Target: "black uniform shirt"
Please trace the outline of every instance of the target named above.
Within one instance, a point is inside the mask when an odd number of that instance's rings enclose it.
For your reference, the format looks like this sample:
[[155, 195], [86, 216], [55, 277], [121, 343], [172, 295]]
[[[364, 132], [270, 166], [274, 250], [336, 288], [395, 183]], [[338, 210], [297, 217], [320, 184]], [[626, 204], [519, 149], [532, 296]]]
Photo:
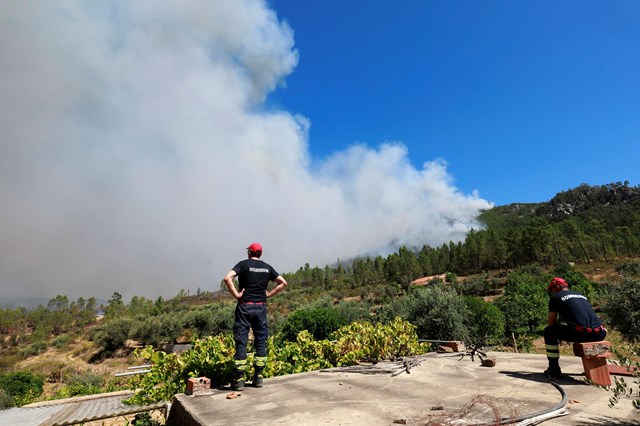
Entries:
[[558, 312], [561, 320], [571, 325], [576, 325], [584, 327], [594, 328], [599, 327], [602, 323], [585, 296], [575, 291], [567, 290], [552, 295], [549, 301], [549, 311]]
[[239, 287], [240, 292], [244, 289], [242, 301], [261, 302], [266, 302], [267, 298], [266, 293], [269, 281], [275, 280], [279, 275], [274, 268], [262, 260], [256, 259], [246, 259], [237, 263], [232, 269], [238, 275]]

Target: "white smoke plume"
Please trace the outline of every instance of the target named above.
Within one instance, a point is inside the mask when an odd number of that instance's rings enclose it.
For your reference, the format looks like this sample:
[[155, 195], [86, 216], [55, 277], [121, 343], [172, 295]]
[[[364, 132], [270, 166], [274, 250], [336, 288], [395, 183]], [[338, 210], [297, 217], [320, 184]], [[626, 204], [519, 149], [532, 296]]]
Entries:
[[181, 289], [217, 290], [222, 276], [245, 255], [244, 247], [257, 240], [265, 247], [264, 258], [280, 272], [292, 272], [305, 263], [320, 266], [365, 253], [394, 241], [411, 245], [434, 244], [463, 239], [479, 210], [491, 206], [476, 194], [462, 195], [453, 185], [443, 161], [428, 162], [421, 171], [412, 166], [402, 143], [386, 143], [376, 148], [356, 144], [318, 164], [309, 157], [309, 120], [286, 111], [267, 111], [262, 102], [296, 67], [298, 59], [292, 31], [263, 0], [117, 1], [112, 2], [11, 0], [0, 3], [0, 289], [3, 297], [35, 295], [108, 298], [116, 290], [124, 296], [173, 296]]

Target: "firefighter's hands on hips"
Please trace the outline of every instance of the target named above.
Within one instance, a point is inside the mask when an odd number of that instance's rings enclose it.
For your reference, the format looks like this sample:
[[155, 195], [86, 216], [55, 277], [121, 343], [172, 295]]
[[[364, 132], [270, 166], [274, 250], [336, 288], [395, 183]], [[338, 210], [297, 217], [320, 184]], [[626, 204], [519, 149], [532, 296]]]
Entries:
[[240, 300], [243, 296], [243, 292], [244, 294], [245, 289], [243, 289], [240, 291], [236, 293], [238, 294], [234, 297], [238, 300]]

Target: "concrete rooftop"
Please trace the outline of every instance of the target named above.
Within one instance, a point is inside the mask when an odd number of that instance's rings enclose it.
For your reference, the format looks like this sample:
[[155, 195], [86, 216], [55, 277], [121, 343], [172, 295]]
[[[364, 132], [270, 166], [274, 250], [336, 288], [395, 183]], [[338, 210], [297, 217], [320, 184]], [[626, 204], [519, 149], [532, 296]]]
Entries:
[[[482, 367], [477, 357], [473, 363], [469, 357], [460, 358], [458, 354], [429, 354], [418, 358], [420, 364], [394, 377], [391, 373], [367, 374], [334, 370], [330, 372], [312, 372], [266, 379], [262, 389], [246, 387], [239, 397], [229, 389], [214, 389], [212, 394], [200, 396], [177, 395], [172, 404], [168, 424], [185, 426], [270, 424], [285, 425], [442, 425], [497, 424], [495, 419], [519, 419], [561, 406], [562, 394], [541, 373], [546, 367], [546, 357], [542, 355], [520, 354], [495, 352], [487, 354], [496, 359], [496, 367]], [[567, 395], [566, 404], [566, 415], [542, 421], [544, 425], [640, 425], [640, 411], [632, 407], [630, 399], [622, 399], [615, 408], [608, 408], [611, 392], [585, 384], [582, 365], [580, 358], [567, 356], [560, 359], [562, 370], [569, 377], [557, 382]], [[521, 425], [538, 423], [520, 421]]]

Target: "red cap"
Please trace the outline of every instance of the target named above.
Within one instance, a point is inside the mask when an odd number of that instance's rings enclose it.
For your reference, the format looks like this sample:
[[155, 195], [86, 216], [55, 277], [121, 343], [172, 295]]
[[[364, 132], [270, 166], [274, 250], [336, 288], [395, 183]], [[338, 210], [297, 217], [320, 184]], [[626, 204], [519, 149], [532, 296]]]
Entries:
[[555, 287], [569, 287], [568, 283], [562, 278], [556, 277], [554, 277], [551, 281], [547, 288], [547, 291]]
[[255, 253], [261, 253], [262, 251], [262, 246], [258, 243], [253, 243], [247, 247], [247, 251], [248, 250]]

